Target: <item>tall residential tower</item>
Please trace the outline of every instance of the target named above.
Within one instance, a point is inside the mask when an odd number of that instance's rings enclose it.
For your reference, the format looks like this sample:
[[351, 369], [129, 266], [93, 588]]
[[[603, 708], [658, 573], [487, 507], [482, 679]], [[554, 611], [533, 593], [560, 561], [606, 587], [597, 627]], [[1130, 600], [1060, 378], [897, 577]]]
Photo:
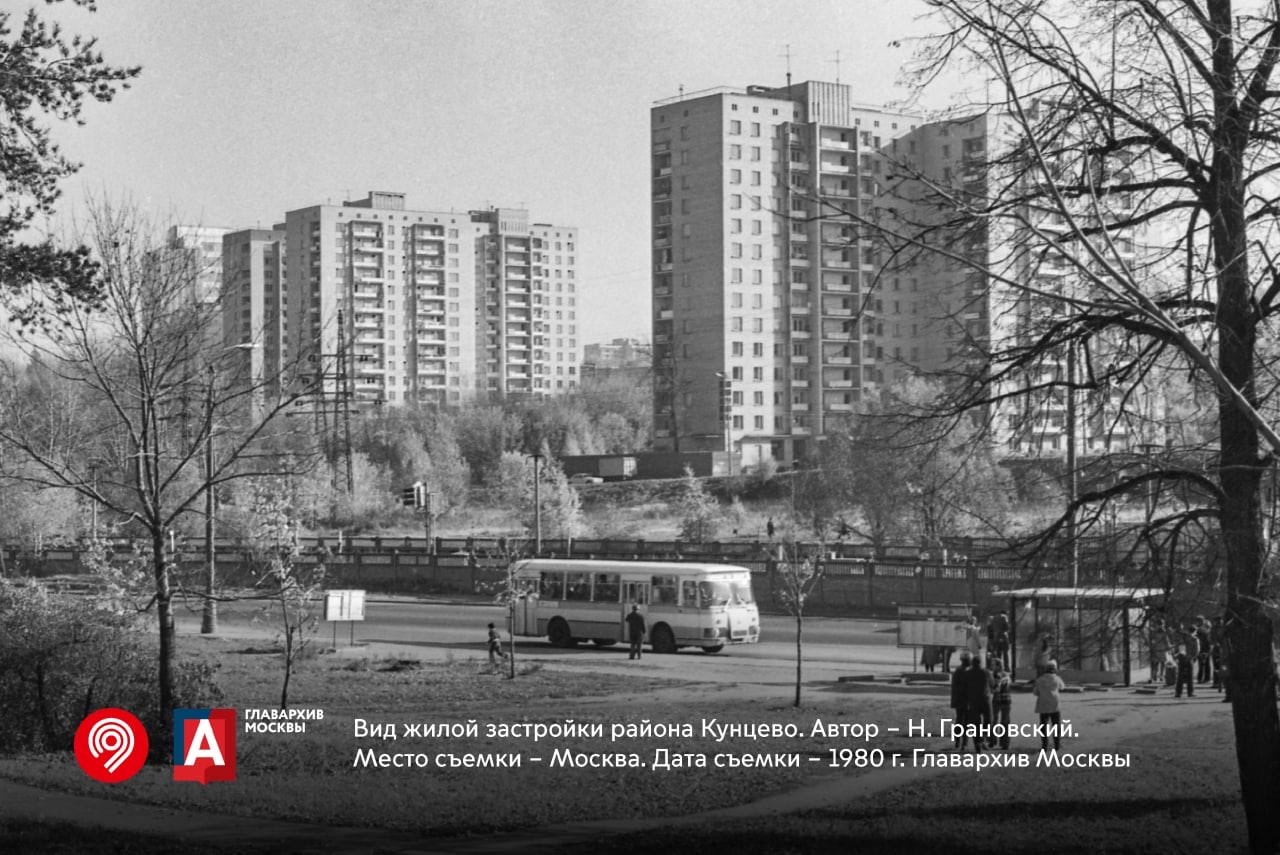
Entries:
[[879, 150], [918, 125], [918, 119], [854, 104], [848, 85], [808, 82], [782, 88], [719, 89], [660, 102], [651, 110], [655, 445], [670, 450], [738, 450], [745, 465], [769, 458], [788, 464], [811, 454], [814, 440], [852, 413], [861, 399], [886, 381], [882, 296], [871, 288], [880, 260], [846, 215], [814, 197], [817, 191], [846, 209], [867, 211], [878, 192], [883, 163]]

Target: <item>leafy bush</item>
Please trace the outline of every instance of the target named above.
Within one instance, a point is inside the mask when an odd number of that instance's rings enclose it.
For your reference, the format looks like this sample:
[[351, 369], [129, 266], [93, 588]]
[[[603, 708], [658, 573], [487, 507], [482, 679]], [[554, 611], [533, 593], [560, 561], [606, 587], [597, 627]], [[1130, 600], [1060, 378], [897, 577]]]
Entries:
[[[0, 580], [0, 722], [0, 752], [70, 750], [78, 724], [89, 711], [114, 705], [135, 713], [153, 735], [164, 731], [160, 717], [155, 636], [140, 631], [138, 615], [105, 609], [93, 597], [56, 594], [39, 585], [19, 586]], [[215, 704], [222, 698], [215, 685], [213, 666], [176, 662], [175, 701], [179, 706], [206, 706]], [[153, 741], [153, 753], [165, 753], [168, 748]]]

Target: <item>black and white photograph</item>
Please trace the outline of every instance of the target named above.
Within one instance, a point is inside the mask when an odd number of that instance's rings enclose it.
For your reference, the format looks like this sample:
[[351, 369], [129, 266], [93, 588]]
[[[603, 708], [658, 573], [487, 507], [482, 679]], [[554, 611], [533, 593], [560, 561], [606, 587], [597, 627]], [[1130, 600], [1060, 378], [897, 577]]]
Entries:
[[644, 855], [1280, 853], [1280, 0], [265, 0], [10, 0], [0, 7], [0, 850], [17, 855], [351, 853]]

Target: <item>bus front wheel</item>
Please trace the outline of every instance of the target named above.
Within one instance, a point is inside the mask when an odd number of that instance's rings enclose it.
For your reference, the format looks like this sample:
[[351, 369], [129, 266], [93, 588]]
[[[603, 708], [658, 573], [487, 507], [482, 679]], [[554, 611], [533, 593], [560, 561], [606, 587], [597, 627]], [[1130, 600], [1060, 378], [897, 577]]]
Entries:
[[673, 634], [670, 628], [663, 623], [654, 628], [651, 637], [652, 650], [657, 653], [664, 654], [675, 653], [677, 648]]
[[548, 637], [549, 641], [553, 646], [565, 648], [572, 646], [574, 640], [570, 632], [567, 622], [560, 618], [556, 618], [550, 624], [548, 628]]

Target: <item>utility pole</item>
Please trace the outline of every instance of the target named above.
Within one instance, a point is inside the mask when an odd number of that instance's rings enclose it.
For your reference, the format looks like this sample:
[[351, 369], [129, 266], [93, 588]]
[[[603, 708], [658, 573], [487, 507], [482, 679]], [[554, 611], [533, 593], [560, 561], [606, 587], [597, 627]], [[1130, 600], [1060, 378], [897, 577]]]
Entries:
[[541, 453], [536, 452], [532, 454], [533, 464], [533, 491], [535, 510], [534, 522], [535, 526], [535, 557], [540, 556], [542, 549], [541, 514], [540, 491], [540, 479], [539, 464], [542, 457]]
[[214, 387], [215, 374], [213, 365], [209, 365], [205, 416], [207, 420], [207, 431], [204, 452], [205, 500], [204, 548], [205, 570], [205, 598], [202, 611], [201, 634], [216, 634], [218, 626], [217, 605], [214, 598], [216, 586], [216, 552], [214, 544], [215, 526], [215, 510], [213, 478], [214, 474]]

